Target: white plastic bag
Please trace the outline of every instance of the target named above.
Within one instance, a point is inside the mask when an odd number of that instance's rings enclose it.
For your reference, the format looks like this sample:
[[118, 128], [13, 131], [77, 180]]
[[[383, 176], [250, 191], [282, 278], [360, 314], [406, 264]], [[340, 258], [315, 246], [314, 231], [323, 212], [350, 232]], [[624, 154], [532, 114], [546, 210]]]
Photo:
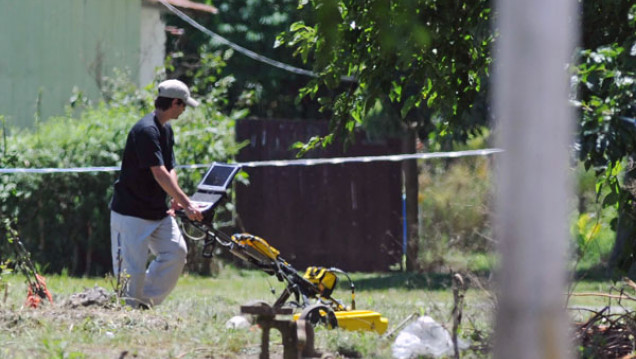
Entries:
[[225, 324], [226, 328], [229, 329], [248, 329], [251, 325], [250, 321], [246, 318], [246, 317], [238, 315], [240, 316], [235, 316], [229, 319]]
[[[440, 357], [446, 355], [452, 355], [454, 351], [452, 340], [450, 333], [429, 316], [422, 316], [403, 329], [398, 335], [392, 346], [392, 353], [394, 358], [399, 359], [407, 359], [423, 355], [426, 356]], [[467, 343], [458, 340], [458, 345], [460, 349], [464, 349], [468, 347]]]

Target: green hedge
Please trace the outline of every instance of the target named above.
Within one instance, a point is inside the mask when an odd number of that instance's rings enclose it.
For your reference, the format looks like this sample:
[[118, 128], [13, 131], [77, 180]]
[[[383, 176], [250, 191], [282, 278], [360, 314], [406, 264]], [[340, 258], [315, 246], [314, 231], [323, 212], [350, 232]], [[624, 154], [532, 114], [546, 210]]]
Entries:
[[[13, 220], [23, 242], [37, 263], [47, 272], [60, 272], [65, 270], [74, 275], [101, 275], [111, 270], [109, 216], [108, 205], [112, 195], [112, 186], [117, 177], [118, 172], [0, 174], [0, 218]], [[69, 109], [67, 116], [49, 119], [32, 130], [2, 130], [0, 168], [58, 168], [104, 166], [119, 166], [128, 130], [142, 116], [152, 110], [154, 84], [145, 89], [138, 89], [123, 80], [112, 80], [108, 101], [92, 105], [78, 94], [74, 98], [76, 104], [86, 104], [81, 111]], [[188, 109], [173, 125], [176, 145], [175, 152], [178, 164], [210, 163], [214, 161], [229, 161], [241, 148], [234, 140], [234, 121], [247, 115], [244, 111], [236, 110], [229, 114], [224, 114], [221, 99], [231, 82], [208, 76], [206, 78], [213, 90], [196, 96], [202, 104], [195, 109]], [[190, 191], [206, 169], [188, 170], [179, 170], [181, 183], [186, 191]], [[11, 256], [4, 228], [0, 228], [0, 262]], [[197, 88], [206, 88], [200, 81]]]

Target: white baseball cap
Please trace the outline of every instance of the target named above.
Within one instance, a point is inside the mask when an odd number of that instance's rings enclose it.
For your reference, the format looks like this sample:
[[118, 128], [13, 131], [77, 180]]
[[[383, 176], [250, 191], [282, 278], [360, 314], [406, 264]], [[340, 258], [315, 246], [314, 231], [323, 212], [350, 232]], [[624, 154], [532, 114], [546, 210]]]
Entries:
[[158, 96], [162, 97], [171, 98], [181, 99], [186, 104], [192, 107], [197, 107], [199, 104], [199, 102], [195, 100], [190, 96], [190, 92], [187, 86], [182, 82], [178, 80], [174, 79], [170, 79], [162, 82], [158, 85]]

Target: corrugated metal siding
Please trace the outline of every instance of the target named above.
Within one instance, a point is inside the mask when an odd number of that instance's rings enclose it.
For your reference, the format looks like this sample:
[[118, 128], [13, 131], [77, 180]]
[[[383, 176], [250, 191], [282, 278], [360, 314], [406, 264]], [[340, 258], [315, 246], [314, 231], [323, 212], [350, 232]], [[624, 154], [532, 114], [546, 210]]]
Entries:
[[132, 79], [137, 79], [139, 70], [140, 22], [141, 0], [0, 0], [0, 30], [2, 34], [0, 41], [0, 113], [4, 115], [9, 124], [24, 127], [33, 125], [37, 99], [41, 99], [40, 111], [43, 119], [64, 113], [64, 107], [70, 97], [74, 85], [93, 98], [100, 97], [94, 74], [110, 75], [114, 67], [130, 69]]

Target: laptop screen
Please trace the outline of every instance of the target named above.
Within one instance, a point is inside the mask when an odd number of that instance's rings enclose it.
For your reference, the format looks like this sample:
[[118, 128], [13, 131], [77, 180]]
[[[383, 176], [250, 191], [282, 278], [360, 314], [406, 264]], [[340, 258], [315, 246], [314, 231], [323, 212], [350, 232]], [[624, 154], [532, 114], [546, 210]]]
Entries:
[[233, 178], [236, 173], [240, 167], [237, 165], [231, 165], [215, 163], [211, 167], [206, 174], [201, 182], [198, 187], [202, 189], [210, 190], [225, 191], [229, 185]]

